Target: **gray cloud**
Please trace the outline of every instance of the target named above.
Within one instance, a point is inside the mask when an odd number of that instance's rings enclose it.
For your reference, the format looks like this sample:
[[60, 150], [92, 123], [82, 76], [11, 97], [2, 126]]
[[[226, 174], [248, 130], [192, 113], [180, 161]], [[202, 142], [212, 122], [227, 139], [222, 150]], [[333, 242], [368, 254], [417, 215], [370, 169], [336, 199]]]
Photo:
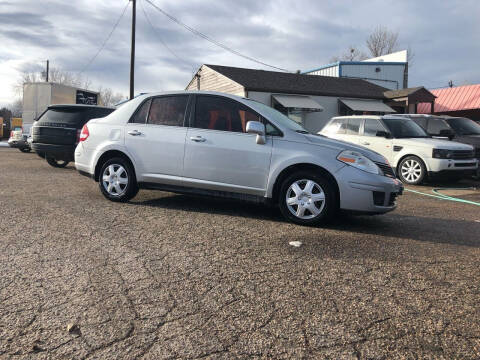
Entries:
[[[193, 0], [188, 2], [153, 0], [156, 4], [182, 21], [234, 49], [268, 63], [291, 70], [315, 68], [328, 62], [331, 57], [341, 54], [351, 45], [363, 46], [367, 36], [377, 25], [382, 24], [400, 33], [401, 48], [411, 47], [415, 53], [414, 63], [410, 71], [410, 85], [441, 86], [452, 80], [456, 83], [480, 82], [476, 59], [480, 56], [479, 40], [480, 28], [477, 16], [480, 12], [480, 3], [472, 0], [446, 2], [430, 1], [414, 1], [372, 0], [367, 3], [350, 0], [339, 2], [296, 1], [282, 0], [254, 1]], [[128, 0], [107, 0], [99, 1], [81, 0], [68, 2], [59, 0], [20, 0], [15, 2], [2, 2], [3, 11], [0, 15], [0, 41], [6, 45], [7, 52], [0, 55], [0, 64], [17, 62], [12, 67], [12, 73], [39, 67], [39, 59], [49, 58], [53, 65], [69, 71], [79, 71], [98, 50]], [[136, 91], [182, 89], [189, 81], [194, 70], [203, 63], [209, 63], [256, 68], [266, 68], [229, 53], [190, 33], [155, 10], [144, 0], [137, 0], [137, 21]], [[128, 83], [131, 9], [129, 8], [106, 47], [85, 73], [96, 86], [111, 87], [117, 91], [128, 92]], [[155, 29], [144, 18], [142, 3]], [[177, 56], [163, 46], [159, 36]], [[0, 101], [7, 96], [0, 93]]]

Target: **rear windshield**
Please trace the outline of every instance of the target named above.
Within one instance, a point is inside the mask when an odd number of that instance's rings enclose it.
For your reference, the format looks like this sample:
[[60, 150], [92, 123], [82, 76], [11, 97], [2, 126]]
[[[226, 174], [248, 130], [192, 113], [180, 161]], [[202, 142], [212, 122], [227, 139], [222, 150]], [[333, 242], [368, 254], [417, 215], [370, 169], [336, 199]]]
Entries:
[[57, 108], [53, 109], [49, 109], [38, 119], [38, 123], [43, 125], [52, 124], [58, 124], [71, 125], [75, 126], [85, 121], [86, 109], [66, 109]]
[[89, 120], [93, 118], [100, 118], [104, 117], [108, 115], [116, 109], [100, 108], [82, 108], [78, 109], [70, 108], [53, 108], [47, 110], [38, 120], [39, 124], [46, 126], [49, 124], [61, 124], [65, 126], [75, 126], [80, 127]]

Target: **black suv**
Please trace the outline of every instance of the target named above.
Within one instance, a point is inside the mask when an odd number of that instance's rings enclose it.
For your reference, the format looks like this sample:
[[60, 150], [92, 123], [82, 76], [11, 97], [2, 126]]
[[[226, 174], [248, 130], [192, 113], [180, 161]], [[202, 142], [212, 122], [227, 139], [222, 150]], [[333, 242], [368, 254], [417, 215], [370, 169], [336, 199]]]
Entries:
[[[454, 141], [471, 145], [475, 148], [475, 156], [480, 162], [480, 125], [476, 122], [470, 119], [461, 117], [454, 117], [443, 115], [403, 114], [396, 114], [396, 115], [409, 117], [426, 130], [428, 134], [434, 137], [447, 138]], [[478, 174], [480, 175], [480, 170], [478, 170]]]
[[79, 141], [79, 136], [83, 125], [93, 118], [101, 118], [106, 116], [115, 110], [114, 108], [102, 107], [90, 105], [51, 105], [46, 110], [37, 120], [33, 126], [32, 135], [32, 148], [39, 156], [44, 157], [51, 166], [58, 167], [65, 167], [69, 162], [74, 160], [74, 150]]

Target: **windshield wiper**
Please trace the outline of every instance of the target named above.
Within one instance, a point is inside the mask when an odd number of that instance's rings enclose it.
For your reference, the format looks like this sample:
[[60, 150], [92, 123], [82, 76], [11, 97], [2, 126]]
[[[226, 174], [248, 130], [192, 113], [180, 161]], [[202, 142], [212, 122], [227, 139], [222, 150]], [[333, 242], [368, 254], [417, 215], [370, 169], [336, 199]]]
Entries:
[[294, 130], [298, 133], [305, 134], [309, 134], [309, 132], [305, 130]]

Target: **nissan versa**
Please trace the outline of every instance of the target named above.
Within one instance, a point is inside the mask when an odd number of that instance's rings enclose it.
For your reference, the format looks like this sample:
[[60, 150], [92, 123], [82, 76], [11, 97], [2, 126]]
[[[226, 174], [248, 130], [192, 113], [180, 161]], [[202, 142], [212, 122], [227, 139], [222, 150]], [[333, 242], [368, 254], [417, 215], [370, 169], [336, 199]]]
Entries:
[[274, 109], [250, 99], [220, 93], [195, 91], [142, 95], [126, 103], [105, 118], [91, 120], [83, 127], [75, 153], [75, 166], [79, 172], [99, 182], [100, 192], [111, 201], [127, 201], [135, 196], [140, 188], [229, 197], [277, 204], [286, 219], [299, 224], [319, 224], [332, 217], [339, 209], [365, 213], [385, 213], [396, 208], [396, 196], [402, 193], [403, 186], [384, 157], [370, 150], [340, 141], [309, 133], [303, 127]]

